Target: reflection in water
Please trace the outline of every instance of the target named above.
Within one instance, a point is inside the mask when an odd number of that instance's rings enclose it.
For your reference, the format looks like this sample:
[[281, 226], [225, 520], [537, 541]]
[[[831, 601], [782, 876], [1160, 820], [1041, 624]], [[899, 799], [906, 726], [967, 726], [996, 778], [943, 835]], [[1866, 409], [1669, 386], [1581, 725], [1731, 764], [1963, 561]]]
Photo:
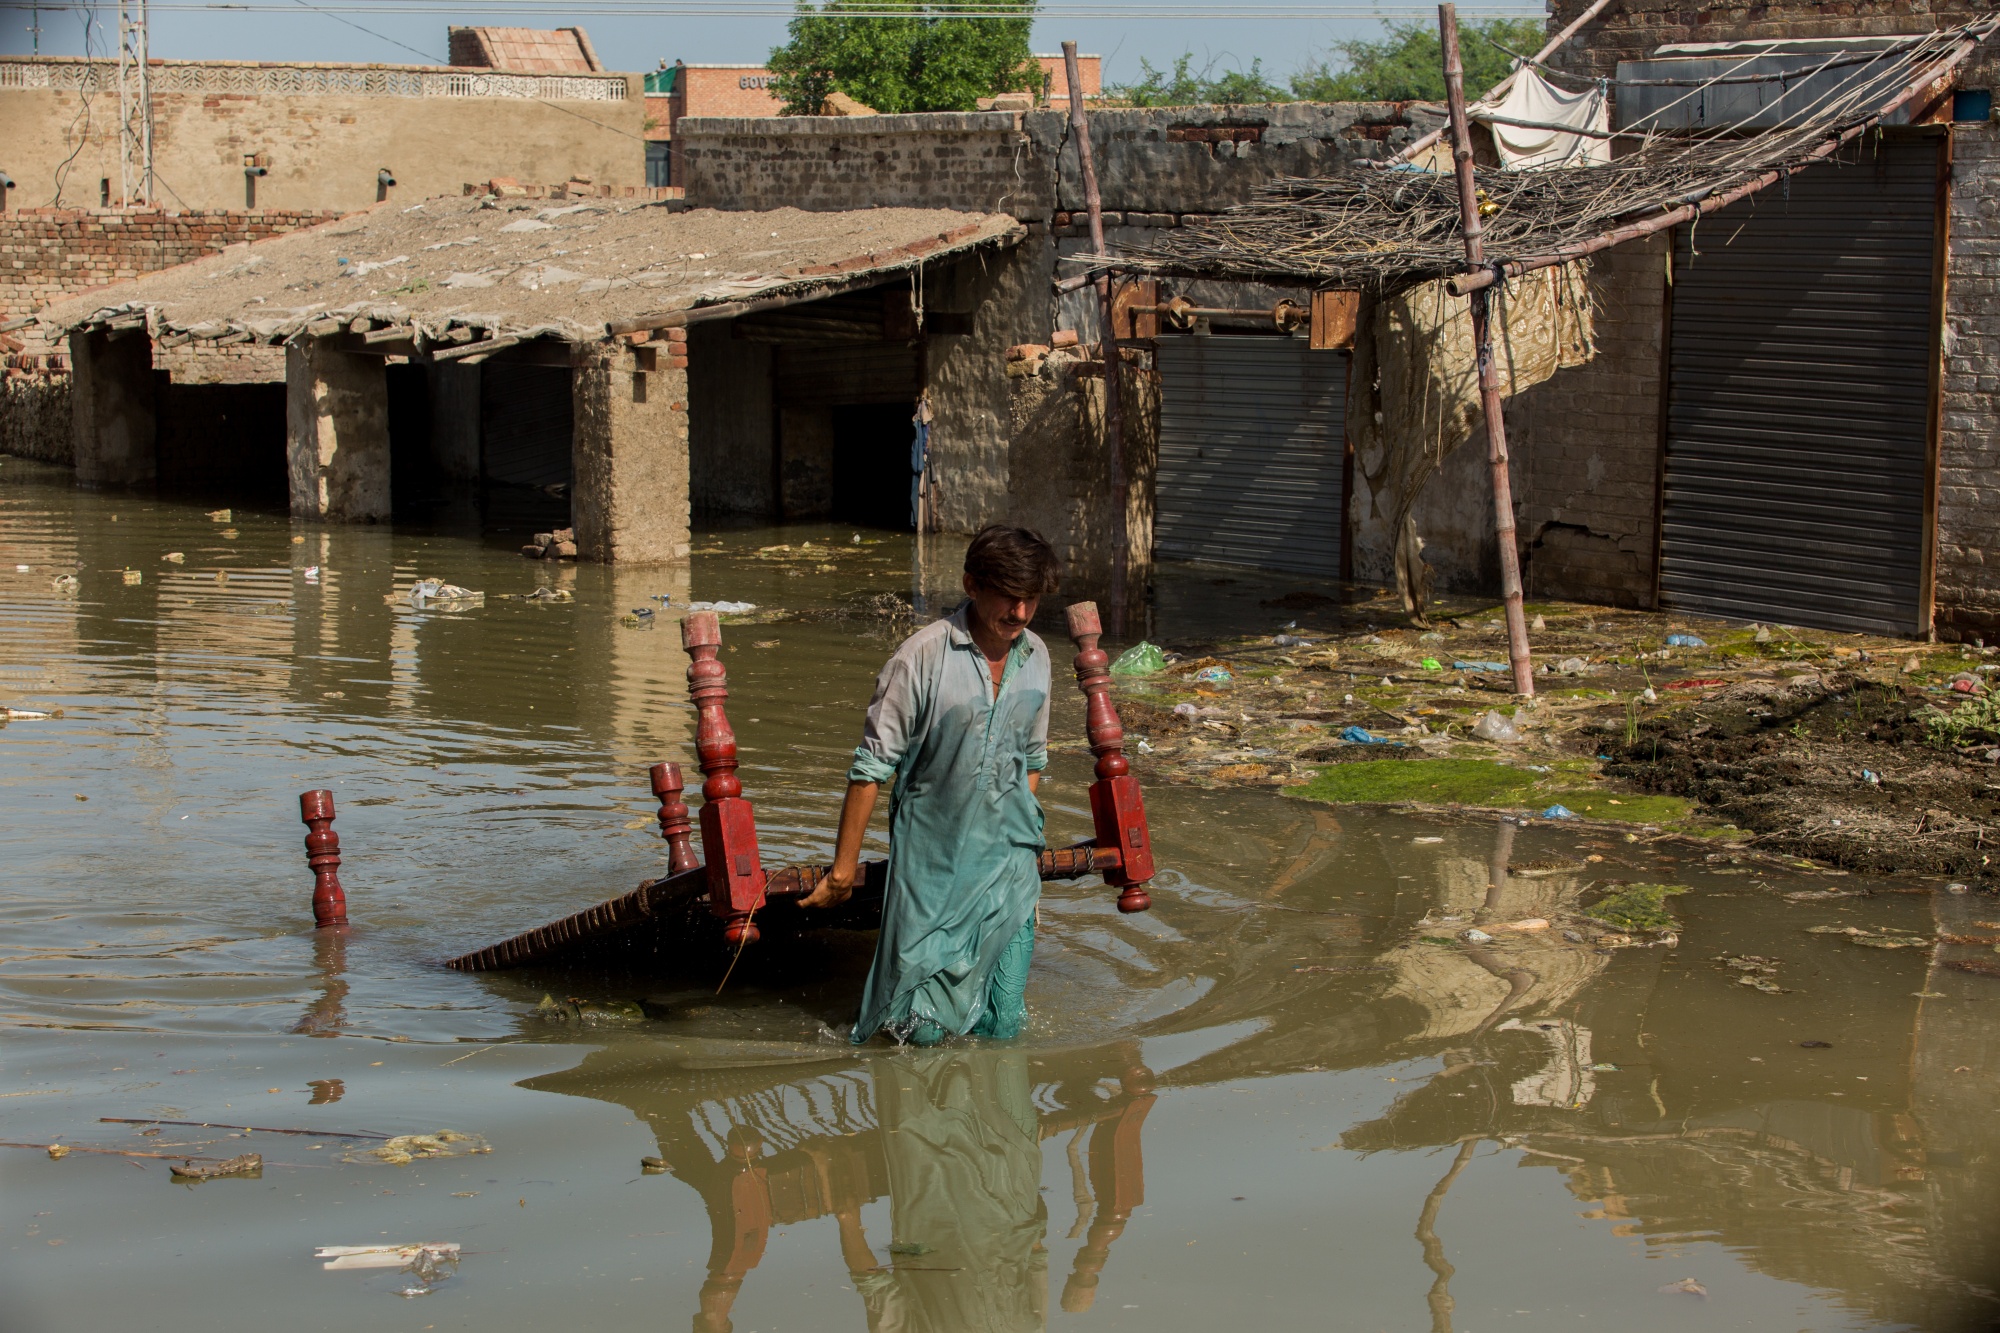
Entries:
[[[697, 1251], [628, 1255], [641, 1282], [605, 1325], [659, 1327], [662, 1305], [715, 1330], [768, 1300], [775, 1327], [1034, 1328], [1070, 1319], [1194, 1328], [1310, 1325], [1337, 1298], [1353, 1327], [1486, 1327], [1558, 1291], [1570, 1305], [1540, 1321], [1675, 1329], [1695, 1302], [1655, 1293], [1693, 1272], [1713, 1294], [1701, 1317], [1719, 1327], [1990, 1327], [2000, 1231], [2000, 1049], [1992, 899], [1790, 870], [1672, 841], [1308, 806], [1264, 791], [1148, 786], [1162, 874], [1151, 914], [1120, 918], [1101, 884], [1053, 885], [1044, 899], [1029, 1034], [1016, 1044], [868, 1054], [819, 1042], [851, 1017], [870, 942], [839, 933], [747, 957], [721, 997], [641, 974], [447, 974], [436, 960], [615, 894], [664, 865], [645, 766], [692, 759], [677, 614], [689, 596], [757, 602], [778, 618], [730, 632], [731, 709], [765, 848], [775, 860], [824, 855], [871, 677], [897, 636], [870, 608], [912, 586], [910, 543], [814, 528], [811, 562], [769, 554], [804, 530], [713, 534], [691, 571], [530, 564], [501, 545], [389, 527], [315, 530], [244, 511], [227, 530], [192, 508], [67, 486], [0, 485], [0, 683], [9, 704], [65, 707], [66, 718], [0, 728], [0, 1021], [12, 1141], [82, 1133], [101, 1115], [314, 1124], [429, 1132], [461, 1120], [498, 1146], [475, 1164], [415, 1164], [380, 1188], [270, 1142], [268, 1213], [205, 1186], [200, 1213], [115, 1158], [0, 1157], [19, 1211], [62, 1219], [100, 1207], [70, 1245], [0, 1236], [0, 1283], [67, 1315], [20, 1328], [119, 1327], [158, 1299], [156, 1265], [99, 1281], [62, 1266], [189, 1236], [174, 1269], [215, 1301], [217, 1333], [281, 1323], [301, 1298], [289, 1262], [328, 1241], [466, 1238], [468, 1256], [454, 1316], [500, 1333], [563, 1318], [528, 1302], [624, 1255], [624, 1236], [709, 1224]], [[1564, 922], [1604, 880], [1684, 882], [1680, 947], [1600, 950]], [[354, 932], [311, 932], [296, 793], [335, 790]], [[1270, 628], [1258, 604], [1291, 588], [1162, 573], [1161, 634]], [[1064, 694], [1046, 796], [1052, 842], [1088, 832], [1080, 706]], [[1895, 925], [1944, 935], [1933, 950], [1859, 950], [1808, 925]], [[639, 1115], [680, 1184], [626, 1190], [635, 1149], [615, 1104]], [[417, 610], [406, 594], [425, 575], [485, 590], [484, 609]], [[312, 1289], [331, 1321], [374, 1326], [387, 1292]], [[1783, 995], [1742, 988], [1716, 954], [1777, 957]], [[558, 1253], [534, 1191], [559, 1176], [577, 1203]], [[928, 539], [925, 583], [947, 593], [953, 541]], [[771, 1240], [778, 1228], [824, 1219], [800, 1233], [825, 1269]], [[827, 1316], [826, 1287], [846, 1281], [853, 1306]], [[51, 588], [53, 570], [78, 572], [76, 596]]]
[[[1135, 1042], [1051, 1054], [992, 1047], [903, 1052], [873, 1059], [742, 1065], [733, 1059], [599, 1053], [571, 1071], [530, 1081], [526, 1087], [618, 1101], [651, 1126], [667, 1169], [701, 1195], [713, 1239], [694, 1326], [698, 1333], [721, 1333], [746, 1282], [763, 1259], [772, 1229], [827, 1216], [836, 1219], [839, 1249], [871, 1330], [1042, 1330], [1049, 1317], [1048, 1216], [1041, 1190], [1043, 1140], [1067, 1135], [1078, 1166], [1077, 1207], [1084, 1238], [1059, 1300], [1069, 1313], [1088, 1312], [1113, 1245], [1145, 1198], [1141, 1131], [1156, 1096]], [[861, 1210], [881, 1198], [890, 1201], [891, 1230], [887, 1238], [866, 1235]]]

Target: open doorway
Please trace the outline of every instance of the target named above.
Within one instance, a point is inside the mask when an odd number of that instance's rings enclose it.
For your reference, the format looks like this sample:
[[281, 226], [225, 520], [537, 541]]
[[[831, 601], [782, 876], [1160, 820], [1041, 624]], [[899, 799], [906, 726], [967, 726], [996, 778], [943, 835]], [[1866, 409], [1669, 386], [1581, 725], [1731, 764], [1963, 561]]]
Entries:
[[912, 401], [832, 406], [832, 515], [837, 520], [864, 526], [908, 531], [914, 528], [911, 506], [913, 420], [915, 409]]

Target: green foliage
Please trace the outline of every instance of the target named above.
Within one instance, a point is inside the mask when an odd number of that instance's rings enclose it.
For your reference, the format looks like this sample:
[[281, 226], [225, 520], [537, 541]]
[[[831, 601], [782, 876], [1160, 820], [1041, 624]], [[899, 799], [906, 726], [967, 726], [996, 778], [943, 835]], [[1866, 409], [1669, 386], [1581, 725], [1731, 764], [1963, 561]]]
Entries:
[[1587, 917], [1627, 932], [1658, 932], [1678, 931], [1681, 925], [1665, 908], [1666, 897], [1688, 892], [1684, 886], [1660, 884], [1633, 884], [1620, 887], [1582, 913]]
[[[1325, 59], [1300, 71], [1291, 80], [1291, 93], [1301, 101], [1440, 101], [1446, 98], [1440, 37], [1435, 25], [1420, 21], [1385, 20], [1386, 35], [1379, 39], [1350, 39], [1332, 44], [1339, 63]], [[1460, 43], [1467, 99], [1475, 99], [1509, 74], [1512, 60], [1501, 46], [1529, 55], [1546, 40], [1541, 20], [1494, 18], [1460, 23]]]
[[788, 43], [773, 50], [768, 65], [774, 76], [773, 92], [784, 101], [783, 115], [817, 114], [835, 90], [885, 114], [974, 110], [978, 99], [1009, 91], [1039, 90], [1042, 74], [1028, 43], [1036, 0], [987, 0], [982, 9], [1019, 11], [1019, 19], [950, 18], [951, 6], [899, 0], [827, 0], [816, 8], [802, 0], [788, 26]]
[[1175, 60], [1171, 73], [1156, 69], [1142, 57], [1140, 61], [1141, 77], [1136, 82], [1108, 87], [1107, 95], [1136, 107], [1257, 104], [1296, 100], [1262, 73], [1260, 60], [1254, 60], [1249, 71], [1233, 70], [1215, 76], [1213, 62], [1199, 71], [1192, 69], [1192, 53], [1184, 53]]
[[1928, 742], [1938, 749], [1948, 749], [1970, 743], [1979, 734], [2000, 735], [2000, 694], [1969, 697], [1952, 709], [1944, 709], [1929, 704], [1915, 712], [1915, 718], [1924, 728]]

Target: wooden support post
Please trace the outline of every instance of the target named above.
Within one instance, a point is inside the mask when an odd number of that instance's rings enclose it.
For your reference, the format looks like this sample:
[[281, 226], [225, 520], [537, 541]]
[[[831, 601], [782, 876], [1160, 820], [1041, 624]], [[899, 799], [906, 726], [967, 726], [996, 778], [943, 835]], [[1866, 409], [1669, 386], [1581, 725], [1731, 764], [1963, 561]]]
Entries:
[[1079, 651], [1073, 663], [1078, 682], [1087, 699], [1087, 736], [1096, 761], [1096, 779], [1089, 792], [1098, 852], [1117, 851], [1118, 866], [1104, 871], [1106, 882], [1122, 889], [1116, 904], [1122, 913], [1146, 911], [1152, 903], [1143, 886], [1155, 874], [1150, 838], [1140, 787], [1123, 752], [1123, 728], [1110, 698], [1109, 656], [1098, 646], [1102, 629], [1096, 604], [1082, 601], [1066, 608], [1067, 628]]
[[[1105, 367], [1104, 414], [1111, 469], [1113, 515], [1110, 527], [1113, 552], [1110, 594], [1114, 626], [1123, 629], [1126, 613], [1126, 581], [1129, 546], [1127, 530], [1128, 485], [1123, 446], [1122, 393], [1122, 354], [1117, 342], [1115, 304], [1109, 275], [1101, 275], [1096, 279]], [[1093, 251], [1100, 256], [1106, 253], [1102, 216], [1101, 196], [1095, 171], [1075, 41], [1062, 42], [1066, 72], [1073, 140], [1076, 144], [1089, 219]]]
[[[1472, 327], [1491, 474], [1507, 636], [1516, 693], [1532, 697], [1534, 686], [1523, 601], [1502, 402], [1492, 344], [1488, 290], [1483, 287], [1470, 295]], [[1473, 271], [1484, 266], [1483, 242], [1454, 3], [1442, 3], [1439, 8], [1445, 79], [1467, 269]]]
[[766, 876], [760, 860], [752, 804], [742, 798], [735, 738], [723, 708], [727, 699], [726, 670], [718, 659], [721, 642], [719, 622], [714, 612], [691, 612], [682, 623], [683, 642], [692, 659], [687, 672], [690, 696], [698, 712], [696, 745], [699, 763], [705, 778], [700, 819], [703, 855], [714, 913], [726, 921], [725, 936], [730, 945], [740, 947], [756, 942], [760, 934], [751, 917], [765, 902]]
[[650, 768], [651, 790], [661, 804], [657, 815], [662, 837], [669, 846], [669, 875], [697, 868], [701, 863], [693, 847], [691, 835], [691, 811], [683, 801], [684, 783], [680, 765], [672, 763], [660, 763]]
[[345, 927], [348, 923], [345, 894], [337, 874], [341, 861], [338, 835], [331, 829], [336, 812], [330, 790], [306, 791], [300, 795], [301, 818], [310, 831], [304, 840], [308, 863], [316, 878], [312, 901], [316, 928]]

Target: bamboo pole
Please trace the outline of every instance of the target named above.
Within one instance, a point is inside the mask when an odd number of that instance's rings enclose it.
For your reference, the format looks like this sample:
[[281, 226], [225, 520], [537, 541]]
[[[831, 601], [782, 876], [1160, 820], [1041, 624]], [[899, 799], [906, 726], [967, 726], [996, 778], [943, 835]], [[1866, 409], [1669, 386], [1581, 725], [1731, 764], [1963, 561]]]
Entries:
[[[1112, 473], [1113, 509], [1111, 532], [1113, 547], [1110, 596], [1114, 626], [1122, 633], [1126, 614], [1126, 581], [1128, 554], [1127, 518], [1128, 490], [1123, 447], [1122, 395], [1122, 356], [1117, 339], [1110, 277], [1106, 274], [1096, 277], [1105, 364], [1105, 427]], [[1072, 132], [1076, 145], [1087, 206], [1094, 254], [1106, 255], [1102, 216], [1101, 197], [1094, 168], [1075, 41], [1063, 42]]]
[[[1595, 0], [1577, 18], [1551, 38], [1528, 62], [1511, 73], [1483, 95], [1481, 102], [1497, 102], [1511, 88], [1519, 74], [1519, 69], [1541, 63], [1566, 43], [1587, 23], [1611, 4], [1614, 0]], [[1428, 133], [1388, 159], [1388, 163], [1408, 161], [1438, 141], [1448, 130], [1440, 129]]]
[[[1534, 687], [1523, 602], [1502, 403], [1491, 340], [1489, 294], [1485, 287], [1471, 294], [1470, 304], [1483, 418], [1487, 437], [1508, 644], [1516, 693], [1532, 697]], [[1471, 271], [1484, 266], [1483, 237], [1465, 101], [1455, 4], [1442, 3], [1439, 11], [1449, 118], [1467, 265]]]
[[1505, 279], [1574, 260], [1672, 227], [1730, 205], [1783, 179], [1790, 172], [1822, 161], [1912, 101], [1936, 87], [1952, 69], [1971, 55], [1992, 31], [1976, 29], [1913, 79], [1894, 100], [1853, 126], [1824, 140], [1797, 162], [1764, 172], [1734, 187], [1679, 206], [1544, 255], [1530, 256], [1459, 275], [1449, 280], [1448, 288], [1455, 295], [1467, 295]]

